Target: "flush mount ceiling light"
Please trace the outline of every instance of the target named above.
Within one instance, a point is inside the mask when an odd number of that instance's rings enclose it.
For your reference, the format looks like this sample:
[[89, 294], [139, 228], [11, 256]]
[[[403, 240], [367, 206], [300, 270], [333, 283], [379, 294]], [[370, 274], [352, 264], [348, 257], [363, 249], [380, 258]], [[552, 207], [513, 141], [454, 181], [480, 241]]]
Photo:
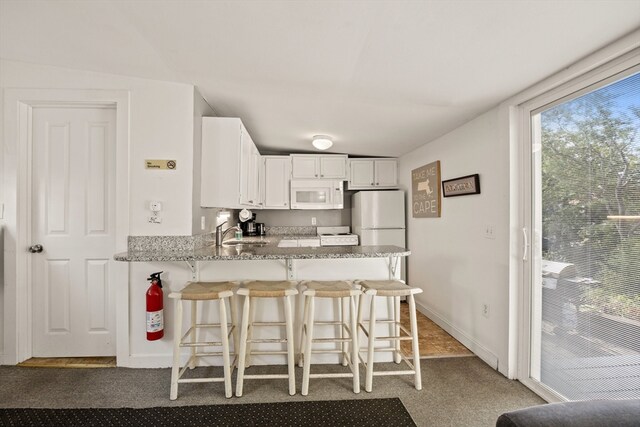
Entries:
[[325, 135], [315, 135], [313, 138], [312, 142], [313, 146], [319, 150], [326, 150], [330, 148], [333, 144], [333, 143], [330, 137]]

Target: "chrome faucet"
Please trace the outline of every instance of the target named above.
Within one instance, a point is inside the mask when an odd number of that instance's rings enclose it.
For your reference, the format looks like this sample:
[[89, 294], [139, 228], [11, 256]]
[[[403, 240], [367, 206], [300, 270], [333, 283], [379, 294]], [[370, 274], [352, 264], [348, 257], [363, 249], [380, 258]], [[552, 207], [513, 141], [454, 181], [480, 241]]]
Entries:
[[241, 231], [241, 229], [237, 226], [232, 226], [223, 231], [222, 230], [223, 225], [227, 223], [227, 221], [224, 221], [223, 223], [217, 226], [216, 227], [215, 240], [215, 244], [217, 247], [221, 246], [225, 235], [230, 231], [232, 230]]

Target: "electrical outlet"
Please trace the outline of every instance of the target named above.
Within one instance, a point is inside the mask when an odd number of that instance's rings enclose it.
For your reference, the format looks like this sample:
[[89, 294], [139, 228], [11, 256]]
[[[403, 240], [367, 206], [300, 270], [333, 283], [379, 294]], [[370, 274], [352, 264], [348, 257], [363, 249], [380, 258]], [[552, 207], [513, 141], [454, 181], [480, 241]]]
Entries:
[[205, 216], [201, 216], [201, 220], [200, 227], [201, 225], [201, 230], [205, 230], [206, 226], [206, 220]]
[[487, 318], [489, 318], [490, 312], [490, 305], [486, 303], [483, 303], [482, 306], [482, 315]]
[[149, 209], [154, 212], [160, 212], [162, 209], [162, 203], [158, 201], [151, 201], [149, 205]]
[[483, 233], [484, 237], [487, 239], [495, 239], [495, 234], [494, 225], [492, 224], [487, 224], [484, 226]]
[[162, 222], [162, 218], [154, 215], [155, 216], [152, 216], [148, 217], [148, 222], [154, 224], [161, 224]]
[[316, 217], [312, 217], [311, 220], [311, 225], [316, 225]]

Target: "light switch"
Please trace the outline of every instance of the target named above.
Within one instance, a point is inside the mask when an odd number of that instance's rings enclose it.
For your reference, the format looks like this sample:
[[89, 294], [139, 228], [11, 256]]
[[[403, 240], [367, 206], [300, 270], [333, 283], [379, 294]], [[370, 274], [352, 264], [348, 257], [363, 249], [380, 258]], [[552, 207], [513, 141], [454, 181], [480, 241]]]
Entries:
[[159, 201], [152, 201], [151, 203], [150, 201], [149, 209], [154, 212], [160, 212], [162, 209], [162, 203]]

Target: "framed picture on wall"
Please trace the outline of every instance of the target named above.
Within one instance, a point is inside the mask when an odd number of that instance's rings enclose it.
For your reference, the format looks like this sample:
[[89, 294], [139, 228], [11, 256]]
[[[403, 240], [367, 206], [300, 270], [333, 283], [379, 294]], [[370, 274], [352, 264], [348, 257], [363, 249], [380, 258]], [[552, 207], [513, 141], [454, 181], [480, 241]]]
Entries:
[[411, 206], [413, 218], [437, 218], [441, 216], [440, 165], [440, 161], [436, 161], [416, 169], [412, 170], [412, 199]]
[[442, 181], [443, 196], [448, 197], [461, 196], [465, 195], [480, 194], [480, 185], [479, 174], [474, 174], [453, 179]]

